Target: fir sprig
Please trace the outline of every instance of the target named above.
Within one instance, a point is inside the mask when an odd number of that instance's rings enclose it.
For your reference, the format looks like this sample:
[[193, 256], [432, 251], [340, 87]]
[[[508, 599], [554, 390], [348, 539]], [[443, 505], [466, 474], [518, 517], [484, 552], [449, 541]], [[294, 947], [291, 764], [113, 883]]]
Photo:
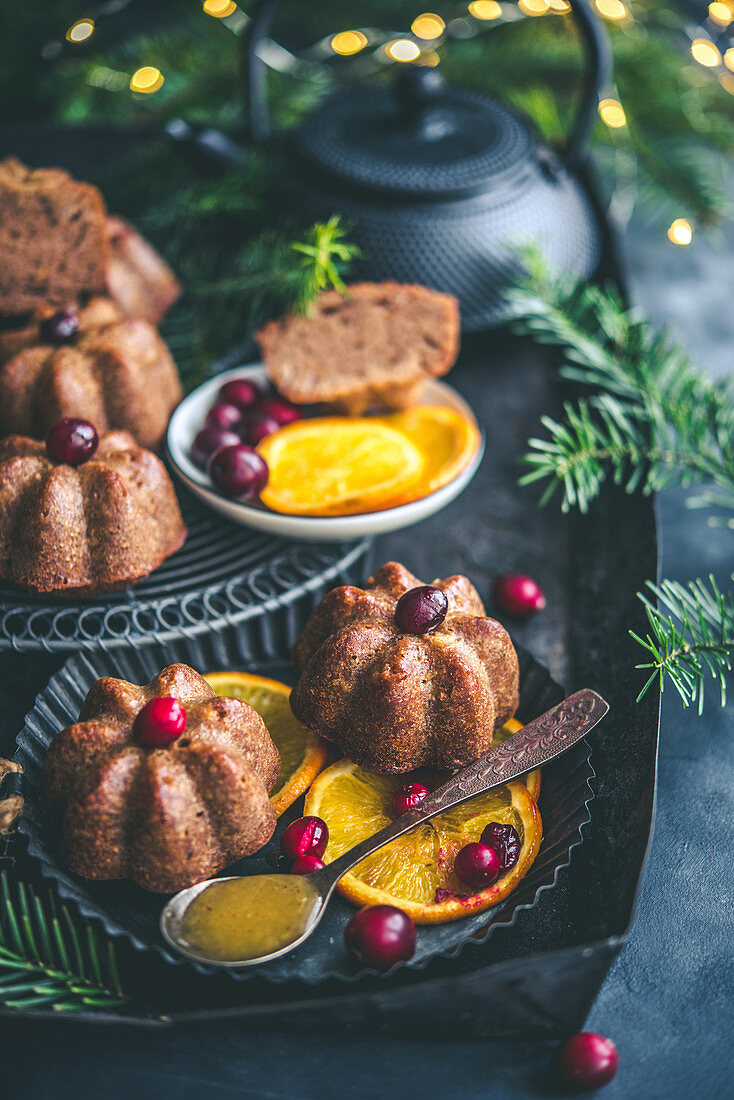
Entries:
[[727, 676], [731, 672], [734, 655], [734, 605], [731, 594], [725, 595], [719, 589], [714, 579], [710, 576], [708, 584], [700, 579], [686, 585], [667, 580], [658, 585], [650, 583], [648, 587], [655, 603], [646, 595], [641, 595], [647, 614], [650, 631], [644, 638], [632, 631], [631, 636], [648, 652], [650, 659], [635, 666], [649, 672], [648, 678], [638, 697], [642, 697], [655, 682], [662, 692], [667, 679], [673, 684], [685, 705], [697, 703], [699, 714], [703, 708], [707, 673], [718, 684], [722, 706], [726, 700]]
[[6, 871], [0, 874], [0, 1006], [18, 1010], [45, 1008], [60, 1012], [92, 1011], [121, 1005], [126, 999], [121, 988], [113, 943], [104, 939], [90, 922], [73, 917], [65, 906], [58, 906], [52, 895], [42, 898], [28, 885], [18, 881], [12, 884]]
[[[615, 290], [549, 279], [536, 257], [528, 256], [529, 277], [507, 294], [512, 327], [544, 344], [561, 348], [563, 377], [589, 388], [589, 394], [563, 404], [563, 418], [543, 417], [548, 437], [531, 439], [524, 461], [530, 468], [521, 483], [547, 481], [542, 503], [561, 488], [563, 510], [587, 510], [609, 477], [630, 491], [650, 493], [677, 481], [684, 485], [705, 481], [709, 484], [688, 505], [734, 512], [734, 397], [728, 383], [715, 383], [694, 368], [680, 346], [627, 308]], [[707, 676], [718, 684], [723, 705], [734, 656], [734, 602], [711, 579], [705, 581], [648, 583], [648, 594], [641, 594], [650, 630], [645, 636], [630, 632], [648, 655], [637, 667], [648, 674], [639, 699], [655, 684], [672, 683], [686, 706], [694, 702], [702, 710]], [[734, 527], [734, 517], [722, 521]]]
[[560, 487], [563, 511], [575, 507], [585, 512], [609, 476], [631, 492], [639, 488], [649, 494], [677, 481], [687, 485], [709, 479], [719, 489], [718, 506], [734, 505], [734, 399], [728, 383], [716, 383], [694, 368], [680, 346], [627, 308], [613, 289], [559, 282], [554, 288], [536, 269], [529, 282], [508, 293], [512, 328], [540, 342], [563, 348], [562, 376], [591, 388], [590, 395], [565, 404], [563, 419], [543, 418], [550, 439], [531, 439], [525, 462], [530, 468], [522, 483], [546, 480], [545, 501]]
[[295, 280], [295, 306], [301, 313], [306, 313], [313, 300], [325, 289], [332, 287], [345, 296], [347, 290], [342, 277], [351, 262], [361, 254], [359, 248], [346, 240], [346, 229], [338, 216], [333, 216], [325, 223], [315, 223], [308, 232], [305, 240], [292, 243], [291, 248], [301, 255]]

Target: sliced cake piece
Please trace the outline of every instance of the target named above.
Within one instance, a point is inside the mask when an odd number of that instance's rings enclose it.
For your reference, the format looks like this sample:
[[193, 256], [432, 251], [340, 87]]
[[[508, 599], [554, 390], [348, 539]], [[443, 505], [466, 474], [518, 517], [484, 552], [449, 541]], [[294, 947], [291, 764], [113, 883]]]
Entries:
[[0, 254], [4, 260], [0, 268], [0, 314], [17, 315], [30, 311], [43, 302], [63, 305], [88, 292], [100, 291], [104, 288], [108, 251], [105, 203], [98, 189], [88, 184], [79, 182], [59, 168], [30, 169], [14, 157], [0, 162]]
[[456, 298], [421, 286], [389, 282], [353, 284], [344, 298], [336, 289], [322, 293], [307, 316], [291, 315], [269, 323], [256, 335], [270, 378], [278, 391], [297, 404], [319, 404], [331, 411], [358, 415], [372, 408], [405, 408], [417, 401], [426, 379], [445, 374], [455, 362], [459, 341], [459, 308]]

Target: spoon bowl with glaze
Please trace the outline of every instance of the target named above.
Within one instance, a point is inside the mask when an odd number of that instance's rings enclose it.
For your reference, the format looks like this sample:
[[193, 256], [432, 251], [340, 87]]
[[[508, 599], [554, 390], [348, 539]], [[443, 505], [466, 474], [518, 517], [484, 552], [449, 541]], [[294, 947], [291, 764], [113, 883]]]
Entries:
[[272, 961], [298, 948], [317, 928], [340, 878], [367, 856], [427, 820], [475, 796], [491, 790], [555, 759], [586, 735], [608, 713], [608, 704], [592, 689], [582, 689], [525, 726], [520, 731], [456, 773], [417, 806], [330, 863], [307, 876], [284, 874], [234, 876], [205, 880], [174, 895], [164, 907], [160, 920], [161, 933], [170, 945], [190, 959], [213, 966], [240, 968]]

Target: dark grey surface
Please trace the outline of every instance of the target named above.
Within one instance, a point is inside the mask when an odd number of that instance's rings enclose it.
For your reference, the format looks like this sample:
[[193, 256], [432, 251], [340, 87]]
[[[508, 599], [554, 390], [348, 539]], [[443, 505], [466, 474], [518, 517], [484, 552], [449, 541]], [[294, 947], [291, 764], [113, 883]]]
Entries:
[[[611, 1036], [619, 1046], [622, 1069], [603, 1095], [610, 1098], [730, 1097], [734, 1094], [730, 1074], [734, 984], [732, 894], [734, 863], [734, 755], [732, 751], [732, 706], [722, 712], [712, 695], [702, 719], [681, 709], [673, 693], [666, 693], [661, 741], [657, 827], [631, 939], [610, 974], [589, 1017], [588, 1026]], [[518, 1098], [554, 1094], [547, 1069], [550, 1045], [377, 1039], [360, 1036], [308, 1036], [222, 1025], [150, 1033], [4, 1022], [0, 1031], [3, 1094], [28, 1100], [105, 1095], [112, 1100], [125, 1097], [265, 1097], [269, 1098], [404, 1097]], [[701, 313], [720, 292], [721, 255], [666, 246], [656, 240], [633, 268], [645, 278], [637, 284], [640, 298], [660, 317], [692, 321], [690, 344], [699, 361], [725, 366], [721, 340], [734, 340], [734, 318], [727, 298], [710, 331], [699, 324]], [[713, 570], [725, 584], [732, 567], [731, 532], [706, 530], [700, 515], [684, 511], [680, 493], [662, 500], [664, 572], [682, 579]], [[539, 652], [557, 672], [562, 653]], [[528, 628], [524, 641], [533, 648], [537, 621]], [[456, 533], [446, 527], [447, 557]], [[477, 563], [475, 568], [494, 569], [495, 563]], [[527, 570], [543, 566], [539, 557]], [[630, 671], [630, 692], [637, 675]], [[688, 325], [678, 324], [685, 338]]]

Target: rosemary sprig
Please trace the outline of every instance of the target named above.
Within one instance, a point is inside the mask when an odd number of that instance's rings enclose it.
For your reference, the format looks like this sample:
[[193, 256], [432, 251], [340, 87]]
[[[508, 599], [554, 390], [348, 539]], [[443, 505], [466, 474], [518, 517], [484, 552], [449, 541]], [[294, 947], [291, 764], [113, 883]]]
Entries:
[[126, 999], [121, 988], [113, 942], [104, 939], [91, 923], [73, 916], [65, 906], [58, 906], [52, 895], [40, 897], [30, 885], [18, 881], [12, 882], [5, 870], [0, 876], [0, 1005], [17, 1010], [49, 1008], [59, 1012], [75, 1012], [120, 1006]]

